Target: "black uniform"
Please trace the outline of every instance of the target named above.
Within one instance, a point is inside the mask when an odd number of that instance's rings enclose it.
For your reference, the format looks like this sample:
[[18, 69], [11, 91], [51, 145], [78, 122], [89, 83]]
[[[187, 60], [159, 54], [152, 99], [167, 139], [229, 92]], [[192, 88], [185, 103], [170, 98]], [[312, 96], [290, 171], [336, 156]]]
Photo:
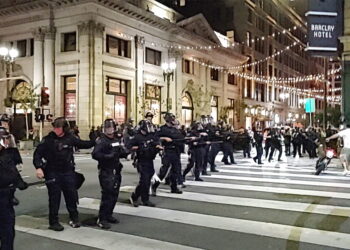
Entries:
[[295, 157], [298, 152], [300, 158], [301, 157], [302, 157], [301, 151], [301, 147], [303, 139], [303, 137], [299, 130], [297, 130], [292, 136], [293, 152], [293, 157]]
[[[226, 165], [236, 164], [233, 153], [234, 151], [234, 143], [236, 138], [235, 137], [234, 133], [232, 131], [228, 131], [224, 133], [225, 138], [224, 136], [223, 147], [223, 151], [224, 155], [222, 160], [225, 164]], [[229, 163], [229, 159], [230, 157], [230, 161]]]
[[192, 140], [188, 143], [189, 145], [190, 156], [188, 165], [187, 166], [183, 173], [183, 180], [189, 171], [195, 166], [194, 174], [195, 176], [195, 180], [198, 181], [202, 181], [201, 177], [200, 179], [200, 173], [205, 170], [203, 170], [204, 165], [204, 159], [206, 150], [206, 146], [207, 146], [205, 138], [200, 136], [200, 131], [193, 129], [189, 134], [189, 136], [194, 137], [196, 137], [196, 139]]
[[[171, 166], [170, 181], [171, 187], [171, 191], [174, 192], [178, 191], [177, 185], [178, 181], [181, 177], [181, 164], [180, 157], [182, 150], [184, 142], [184, 136], [179, 129], [175, 127], [166, 125], [161, 126], [159, 131], [155, 134], [159, 137], [168, 137], [172, 139], [172, 142], [163, 142], [164, 149], [164, 153], [163, 158], [164, 163], [162, 167], [164, 166], [168, 167]], [[160, 168], [159, 178], [162, 180], [165, 176], [168, 170]]]
[[69, 212], [71, 221], [76, 222], [78, 221], [78, 209], [77, 211], [78, 194], [76, 184], [76, 179], [74, 159], [73, 152], [74, 154], [74, 147], [85, 149], [93, 147], [96, 142], [90, 141], [82, 141], [70, 133], [65, 133], [63, 137], [58, 137], [54, 132], [50, 132], [41, 142], [36, 149], [34, 153], [33, 163], [36, 169], [41, 168], [44, 172], [49, 198], [49, 220], [50, 226], [54, 225], [58, 223], [58, 214], [61, 198], [61, 193], [63, 192], [68, 212]]
[[148, 134], [143, 134], [139, 132], [129, 141], [128, 148], [130, 149], [135, 146], [139, 147], [136, 152], [137, 160], [137, 169], [140, 175], [139, 183], [134, 192], [132, 196], [133, 201], [137, 201], [140, 196], [141, 200], [144, 205], [151, 204], [149, 201], [149, 191], [152, 177], [155, 173], [154, 166], [153, 162], [156, 156], [159, 151], [155, 146], [160, 145], [159, 139], [154, 133]]
[[253, 158], [256, 163], [257, 160], [258, 164], [262, 164], [261, 157], [262, 159], [263, 151], [263, 145], [262, 147], [263, 140], [263, 136], [260, 132], [254, 131], [254, 144], [256, 148], [257, 153], [256, 157]]
[[218, 127], [213, 126], [210, 130], [209, 135], [210, 141], [213, 142], [210, 146], [209, 154], [208, 159], [210, 166], [210, 171], [213, 172], [217, 172], [215, 163], [215, 159], [217, 155], [221, 150], [222, 152], [222, 143], [223, 138], [221, 134], [221, 129]]
[[101, 137], [96, 140], [96, 144], [94, 149], [92, 153], [92, 158], [98, 161], [99, 179], [101, 190], [102, 195], [99, 213], [99, 221], [108, 221], [111, 219], [113, 212], [115, 206], [119, 195], [119, 191], [122, 179], [121, 174], [122, 166], [119, 159], [122, 157], [125, 157], [125, 151], [117, 138], [110, 138], [104, 134], [101, 134]]
[[19, 180], [18, 178], [19, 174], [16, 168], [16, 165], [12, 159], [11, 154], [6, 150], [2, 149], [0, 152], [0, 232], [1, 250], [13, 250], [13, 246], [15, 234], [15, 213], [13, 205], [13, 201], [15, 190], [18, 184]]
[[272, 160], [275, 150], [278, 150], [279, 154], [278, 155], [278, 161], [281, 161], [282, 152], [281, 135], [278, 133], [274, 131], [271, 134], [271, 151], [269, 157], [269, 163]]

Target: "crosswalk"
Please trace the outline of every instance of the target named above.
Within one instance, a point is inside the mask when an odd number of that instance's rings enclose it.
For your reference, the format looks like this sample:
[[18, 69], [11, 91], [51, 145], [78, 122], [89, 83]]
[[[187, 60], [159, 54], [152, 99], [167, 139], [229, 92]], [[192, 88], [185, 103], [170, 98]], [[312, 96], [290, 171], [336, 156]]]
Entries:
[[[250, 159], [237, 159], [238, 164], [229, 166], [218, 163], [218, 173], [214, 173], [210, 176], [203, 176], [204, 182], [193, 181], [193, 177], [188, 177], [183, 194], [171, 194], [168, 186], [161, 185], [156, 197], [150, 197], [157, 207], [132, 207], [128, 202], [131, 192], [134, 191], [137, 180], [132, 184], [122, 185], [118, 203], [114, 211], [121, 222], [108, 231], [102, 230], [90, 224], [78, 229], [67, 228], [61, 234], [46, 230], [47, 220], [24, 215], [17, 218], [17, 231], [88, 247], [94, 249], [240, 249], [350, 249], [350, 177], [343, 176], [341, 169], [334, 166], [321, 176], [314, 176], [314, 160], [286, 159], [281, 163], [267, 163], [260, 167]], [[100, 196], [97, 192], [80, 197], [79, 206], [83, 222], [95, 219], [99, 208]]]

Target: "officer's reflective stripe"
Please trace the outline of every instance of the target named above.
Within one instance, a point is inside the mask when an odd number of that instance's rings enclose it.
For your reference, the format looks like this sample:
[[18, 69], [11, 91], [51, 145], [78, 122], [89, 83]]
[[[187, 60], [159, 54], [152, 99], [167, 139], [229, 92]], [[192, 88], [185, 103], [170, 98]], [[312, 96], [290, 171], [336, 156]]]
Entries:
[[314, 186], [331, 187], [340, 188], [338, 187], [346, 188], [350, 188], [350, 184], [342, 183], [321, 182], [311, 181], [292, 180], [286, 179], [275, 179], [260, 177], [262, 178], [250, 177], [234, 176], [216, 175], [212, 175], [210, 176], [205, 176], [205, 178], [228, 180], [246, 181], [257, 182], [261, 183], [262, 182], [272, 183], [285, 184], [301, 185]]
[[101, 249], [111, 250], [120, 249], [162, 249], [179, 250], [177, 249], [194, 250], [198, 249], [168, 242], [127, 234], [110, 231], [101, 230], [87, 227], [83, 227], [76, 229], [74, 229], [67, 225], [65, 225], [65, 230], [61, 232], [55, 232], [47, 229], [48, 221], [44, 219], [40, 219], [28, 216], [18, 216], [16, 219], [16, 230], [22, 232], [43, 237], [57, 240], [79, 245]]
[[244, 185], [212, 182], [202, 182], [190, 181], [186, 181], [186, 185], [191, 186], [196, 186], [212, 188], [227, 189], [237, 190], [250, 191], [264, 192], [271, 193], [290, 194], [294, 195], [322, 197], [336, 198], [343, 199], [350, 199], [350, 193], [334, 192], [322, 191], [314, 190], [316, 191], [299, 189], [273, 187], [261, 186]]
[[[246, 198], [240, 197], [229, 196], [225, 196], [206, 194], [201, 193], [187, 192], [187, 191], [180, 195], [172, 194], [168, 191], [157, 189], [157, 196], [160, 197], [194, 201], [205, 202], [216, 204], [223, 204], [227, 205], [240, 206], [262, 208], [282, 210], [289, 211], [300, 212], [304, 212], [336, 216], [350, 217], [350, 208], [337, 206], [325, 205], [312, 204], [308, 203], [294, 202], [281, 201], [261, 199]], [[133, 192], [136, 188], [133, 186], [125, 186], [121, 187], [120, 191], [129, 192]]]
[[[124, 205], [119, 205], [114, 211], [122, 214], [172, 222], [215, 229], [224, 230], [243, 233], [277, 238], [282, 239], [308, 243], [327, 246], [331, 247], [346, 248], [350, 245], [350, 236], [349, 234], [313, 229], [278, 224], [239, 219], [208, 215], [158, 208], [152, 208], [143, 206], [136, 208]], [[79, 202], [82, 208], [98, 210], [99, 208], [99, 200], [87, 198], [82, 198]]]
[[237, 170], [234, 168], [233, 170], [221, 169], [220, 168], [220, 173], [240, 174], [258, 175], [258, 176], [262, 178], [265, 176], [271, 176], [290, 177], [294, 177], [307, 178], [321, 180], [328, 180], [332, 179], [337, 180], [345, 180], [350, 181], [350, 177], [348, 177], [342, 176], [342, 173], [338, 173], [338, 176], [322, 175], [317, 176], [312, 174], [300, 174], [284, 173], [280, 173], [265, 171], [258, 172]]

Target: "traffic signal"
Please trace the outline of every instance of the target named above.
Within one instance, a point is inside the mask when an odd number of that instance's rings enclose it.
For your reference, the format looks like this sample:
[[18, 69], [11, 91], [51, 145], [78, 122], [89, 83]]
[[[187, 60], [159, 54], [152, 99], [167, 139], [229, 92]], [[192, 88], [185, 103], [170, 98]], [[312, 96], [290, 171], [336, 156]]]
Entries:
[[38, 109], [35, 109], [35, 120], [36, 122], [40, 122], [44, 120], [44, 118], [45, 118], [43, 114], [41, 114], [41, 112], [40, 108], [36, 108]]
[[50, 95], [49, 97], [49, 91], [48, 87], [42, 87], [41, 90], [41, 104], [42, 106], [49, 105], [49, 101], [50, 103], [49, 99]]

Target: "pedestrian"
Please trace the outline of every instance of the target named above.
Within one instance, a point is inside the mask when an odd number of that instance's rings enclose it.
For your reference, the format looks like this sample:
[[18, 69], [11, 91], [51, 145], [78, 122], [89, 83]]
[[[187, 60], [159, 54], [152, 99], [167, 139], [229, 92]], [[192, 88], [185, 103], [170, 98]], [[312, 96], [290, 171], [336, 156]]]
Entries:
[[284, 137], [285, 153], [286, 156], [291, 156], [291, 141], [292, 137], [291, 133], [290, 128], [287, 128], [284, 133], [283, 135]]
[[303, 137], [300, 129], [297, 127], [292, 135], [293, 154], [293, 157], [297, 157], [296, 156], [298, 152], [299, 157], [303, 157], [301, 153], [301, 147], [303, 139]]
[[122, 178], [121, 174], [122, 166], [119, 159], [126, 156], [126, 151], [119, 139], [115, 137], [116, 128], [116, 124], [113, 119], [107, 119], [104, 121], [103, 132], [100, 137], [96, 140], [96, 144], [92, 153], [92, 158], [98, 161], [98, 175], [102, 196], [98, 215], [97, 224], [101, 229], [110, 229], [110, 223], [114, 224], [119, 223], [118, 219], [113, 216], [113, 211], [117, 202]]
[[76, 228], [80, 227], [79, 214], [77, 209], [78, 197], [78, 193], [77, 189], [79, 185], [75, 171], [74, 156], [74, 147], [87, 149], [92, 147], [95, 145], [95, 141], [82, 141], [70, 133], [70, 129], [68, 121], [63, 117], [58, 117], [52, 124], [54, 130], [44, 137], [34, 152], [33, 163], [36, 169], [36, 176], [40, 179], [45, 178], [48, 191], [49, 201], [49, 229], [56, 231], [61, 231], [65, 229], [59, 222], [58, 214], [61, 198], [61, 194], [63, 192], [70, 219], [69, 224], [71, 227]]
[[127, 146], [129, 150], [136, 151], [137, 163], [137, 170], [139, 174], [139, 182], [135, 190], [130, 197], [130, 201], [133, 206], [138, 207], [139, 205], [139, 199], [141, 196], [142, 205], [152, 207], [156, 205], [149, 200], [149, 191], [151, 184], [151, 179], [155, 173], [154, 166], [154, 160], [159, 151], [159, 150], [163, 149], [160, 144], [159, 138], [155, 134], [155, 130], [154, 126], [151, 121], [145, 119], [145, 120], [140, 121], [138, 131], [135, 136], [129, 142]]
[[348, 124], [347, 123], [346, 127], [337, 133], [330, 136], [331, 137], [326, 138], [326, 142], [328, 142], [333, 139], [340, 138], [344, 139], [343, 140], [343, 147], [341, 150], [340, 157], [342, 165], [344, 168], [344, 174], [348, 174], [349, 173], [350, 153], [350, 125]]
[[271, 159], [272, 161], [275, 150], [276, 150], [279, 152], [278, 155], [278, 161], [282, 161], [281, 157], [282, 155], [282, 150], [281, 135], [278, 129], [274, 129], [272, 130], [271, 131], [271, 150], [268, 161], [271, 162]]

